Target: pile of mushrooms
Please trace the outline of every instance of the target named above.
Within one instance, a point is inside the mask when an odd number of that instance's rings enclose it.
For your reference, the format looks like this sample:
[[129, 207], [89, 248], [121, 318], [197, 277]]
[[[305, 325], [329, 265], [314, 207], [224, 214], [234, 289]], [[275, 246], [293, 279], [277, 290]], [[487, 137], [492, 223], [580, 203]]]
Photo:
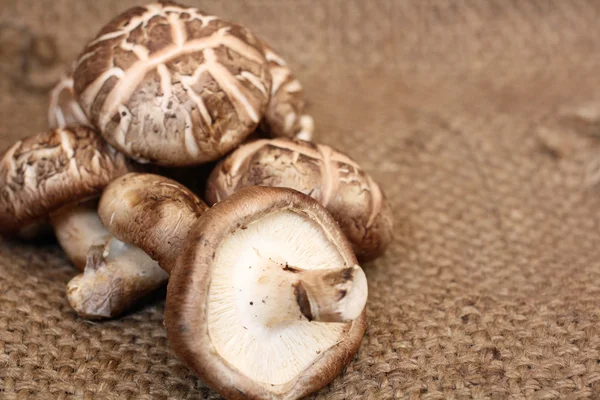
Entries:
[[[86, 46], [68, 73], [50, 94], [49, 130], [15, 143], [0, 157], [0, 233], [30, 238], [50, 223], [62, 248], [80, 273], [67, 284], [67, 301], [82, 319], [116, 318], [146, 295], [168, 283], [165, 322], [169, 338], [177, 354], [212, 388], [230, 399], [291, 399], [306, 396], [333, 381], [357, 351], [366, 327], [367, 280], [359, 263], [381, 256], [392, 237], [392, 217], [384, 195], [372, 178], [351, 158], [327, 146], [310, 142], [314, 128], [311, 116], [305, 115], [303, 89], [281, 56], [247, 29], [197, 10], [165, 1], [127, 10], [107, 24]], [[217, 162], [209, 177], [201, 170]]]

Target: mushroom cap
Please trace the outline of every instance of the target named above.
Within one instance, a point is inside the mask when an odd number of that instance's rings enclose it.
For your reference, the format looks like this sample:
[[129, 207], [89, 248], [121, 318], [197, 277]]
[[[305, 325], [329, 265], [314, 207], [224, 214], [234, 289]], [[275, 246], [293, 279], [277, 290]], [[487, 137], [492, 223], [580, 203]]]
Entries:
[[61, 128], [80, 125], [87, 126], [92, 126], [75, 98], [73, 86], [73, 79], [71, 75], [63, 75], [57, 84], [52, 90], [50, 96], [50, 100], [48, 112], [48, 121], [50, 129]]
[[238, 145], [256, 128], [264, 113], [270, 96], [271, 79], [261, 45], [251, 32], [245, 28], [206, 14], [194, 8], [188, 8], [169, 1], [129, 9], [108, 23], [86, 47], [77, 62], [74, 74], [75, 93], [86, 114], [111, 145], [140, 162], [149, 162], [167, 166], [195, 165], [220, 158]]
[[303, 114], [305, 105], [304, 92], [302, 86], [282, 57], [268, 45], [263, 42], [263, 47], [272, 81], [271, 92], [271, 97], [263, 120], [261, 124], [261, 130], [271, 137], [284, 137], [293, 138], [305, 129], [309, 131], [312, 136], [312, 118]]
[[[329, 213], [313, 199], [294, 190], [282, 188], [250, 187], [242, 190], [207, 210], [190, 232], [169, 282], [165, 320], [169, 338], [176, 352], [204, 381], [228, 399], [293, 399], [302, 397], [326, 385], [337, 376], [357, 351], [366, 327], [365, 310], [354, 321], [345, 323], [310, 322], [305, 319], [291, 320], [287, 325], [263, 326], [251, 321], [254, 313], [245, 309], [264, 306], [269, 302], [268, 298], [258, 299], [248, 304], [246, 294], [240, 288], [253, 279], [245, 276], [246, 264], [236, 265], [236, 257], [246, 262], [245, 254], [265, 252], [265, 257], [280, 257], [291, 262], [307, 259], [317, 263], [312, 268], [324, 268], [328, 260], [354, 266], [356, 260], [349, 243]], [[228, 293], [239, 297], [234, 306], [224, 301]], [[235, 330], [235, 337], [221, 337], [230, 329]]]
[[109, 182], [128, 172], [133, 168], [123, 155], [117, 152], [92, 130], [86, 127], [73, 127], [53, 130], [39, 134], [17, 142], [0, 157], [0, 231], [12, 233], [27, 224], [35, 221], [64, 206], [97, 196]]
[[392, 237], [393, 223], [391, 210], [382, 191], [377, 184], [357, 163], [347, 156], [327, 146], [303, 141], [280, 138], [268, 140], [263, 139], [243, 145], [219, 163], [212, 173], [207, 184], [206, 199], [209, 204], [213, 204], [229, 196], [241, 188], [254, 185], [292, 188], [310, 196], [318, 201], [330, 211], [350, 241], [358, 259], [364, 262], [371, 260], [382, 254]]
[[158, 175], [143, 173], [130, 173], [115, 180], [105, 189], [101, 197], [98, 209], [99, 217], [108, 231], [123, 242], [133, 244], [139, 247], [160, 264], [163, 269], [170, 271], [190, 228], [207, 208], [206, 204], [187, 188], [176, 181]]

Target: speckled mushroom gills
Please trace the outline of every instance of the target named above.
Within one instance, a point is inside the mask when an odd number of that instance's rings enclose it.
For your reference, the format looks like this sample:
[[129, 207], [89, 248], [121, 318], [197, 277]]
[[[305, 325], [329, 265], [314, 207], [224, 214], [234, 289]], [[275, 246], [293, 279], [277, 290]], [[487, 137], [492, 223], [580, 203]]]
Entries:
[[175, 166], [193, 165], [217, 159], [237, 146], [256, 128], [265, 112], [271, 89], [271, 78], [260, 42], [246, 29], [197, 10], [166, 1], [129, 9], [104, 27], [93, 41], [89, 42], [77, 61], [74, 75], [75, 93], [84, 111], [110, 144], [139, 161]]
[[73, 127], [53, 130], [36, 135], [18, 142], [8, 149], [0, 159], [0, 232], [13, 232], [27, 224], [45, 216], [63, 206], [97, 196], [110, 181], [130, 171], [132, 167], [125, 157], [112, 148], [91, 129], [84, 127]]
[[365, 261], [370, 260], [380, 255], [391, 240], [392, 230], [392, 218], [390, 209], [381, 190], [377, 184], [359, 165], [347, 156], [324, 145], [289, 139], [261, 139], [242, 146], [217, 165], [210, 177], [207, 185], [206, 198], [209, 204], [214, 204], [226, 198], [241, 188], [254, 185], [293, 188], [314, 198], [330, 211], [350, 241], [359, 260]]
[[315, 200], [294, 190], [284, 188], [250, 187], [241, 190], [206, 211], [189, 233], [171, 276], [168, 289], [165, 319], [169, 337], [175, 350], [205, 381], [228, 399], [297, 399], [323, 387], [339, 373], [357, 350], [365, 330], [365, 304], [367, 296], [367, 282], [348, 241], [331, 215]]

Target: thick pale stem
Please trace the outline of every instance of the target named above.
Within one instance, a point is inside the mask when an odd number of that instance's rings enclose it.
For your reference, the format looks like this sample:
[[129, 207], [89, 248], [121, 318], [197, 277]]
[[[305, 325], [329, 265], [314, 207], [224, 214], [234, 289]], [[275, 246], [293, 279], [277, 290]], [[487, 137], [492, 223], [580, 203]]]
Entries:
[[153, 260], [140, 248], [126, 244], [111, 236], [107, 236], [102, 244], [92, 246], [89, 250], [85, 272], [72, 279], [67, 286], [67, 294], [70, 305], [82, 317], [92, 319], [112, 318], [131, 308], [137, 300], [164, 285], [168, 279], [168, 274], [160, 268], [157, 262]]
[[75, 311], [82, 317], [91, 319], [112, 318], [131, 308], [138, 299], [167, 283], [168, 275], [144, 251], [134, 246], [125, 244], [110, 235], [101, 222], [96, 211], [96, 200], [66, 207], [50, 215], [57, 239], [67, 255], [76, 267], [84, 272], [71, 280], [67, 286], [67, 294], [69, 302]]
[[259, 274], [254, 287], [254, 298], [260, 298], [260, 303], [253, 304], [252, 313], [266, 326], [274, 326], [286, 321], [306, 318], [310, 321], [331, 322], [347, 322], [356, 319], [362, 312], [366, 304], [368, 291], [366, 277], [362, 269], [358, 266], [323, 269], [301, 269], [286, 265], [277, 264], [276, 268], [266, 268]]
[[83, 270], [86, 264], [87, 253], [89, 248], [93, 245], [101, 243], [109, 233], [104, 227], [101, 222], [96, 211], [95, 205], [96, 201], [91, 201], [80, 204], [67, 206], [51, 214], [50, 219], [59, 243], [71, 261], [79, 270]]

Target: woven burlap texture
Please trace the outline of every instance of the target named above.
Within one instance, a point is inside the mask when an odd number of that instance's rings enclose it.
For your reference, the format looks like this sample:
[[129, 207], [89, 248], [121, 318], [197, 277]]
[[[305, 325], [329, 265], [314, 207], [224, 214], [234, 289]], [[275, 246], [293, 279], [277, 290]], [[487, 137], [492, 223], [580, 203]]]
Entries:
[[[352, 155], [380, 183], [394, 209], [395, 239], [384, 257], [365, 266], [369, 280], [368, 328], [358, 355], [332, 384], [315, 395], [319, 399], [564, 399], [600, 398], [600, 46], [598, 1], [503, 1], [307, 0], [213, 1], [187, 1], [217, 15], [248, 25], [282, 52], [304, 84], [320, 140]], [[218, 398], [179, 361], [169, 345], [162, 322], [164, 292], [148, 304], [118, 320], [100, 323], [83, 322], [71, 311], [65, 297], [65, 285], [76, 273], [54, 241], [29, 243], [0, 238], [0, 399], [211, 399]], [[47, 97], [42, 88], [70, 63], [82, 46], [112, 16], [135, 3], [131, 1], [2, 0], [0, 40], [9, 40], [7, 31], [18, 28], [54, 42], [59, 50], [56, 64], [33, 62], [25, 73], [21, 56], [15, 58], [15, 45], [0, 44], [0, 148], [45, 128]]]

